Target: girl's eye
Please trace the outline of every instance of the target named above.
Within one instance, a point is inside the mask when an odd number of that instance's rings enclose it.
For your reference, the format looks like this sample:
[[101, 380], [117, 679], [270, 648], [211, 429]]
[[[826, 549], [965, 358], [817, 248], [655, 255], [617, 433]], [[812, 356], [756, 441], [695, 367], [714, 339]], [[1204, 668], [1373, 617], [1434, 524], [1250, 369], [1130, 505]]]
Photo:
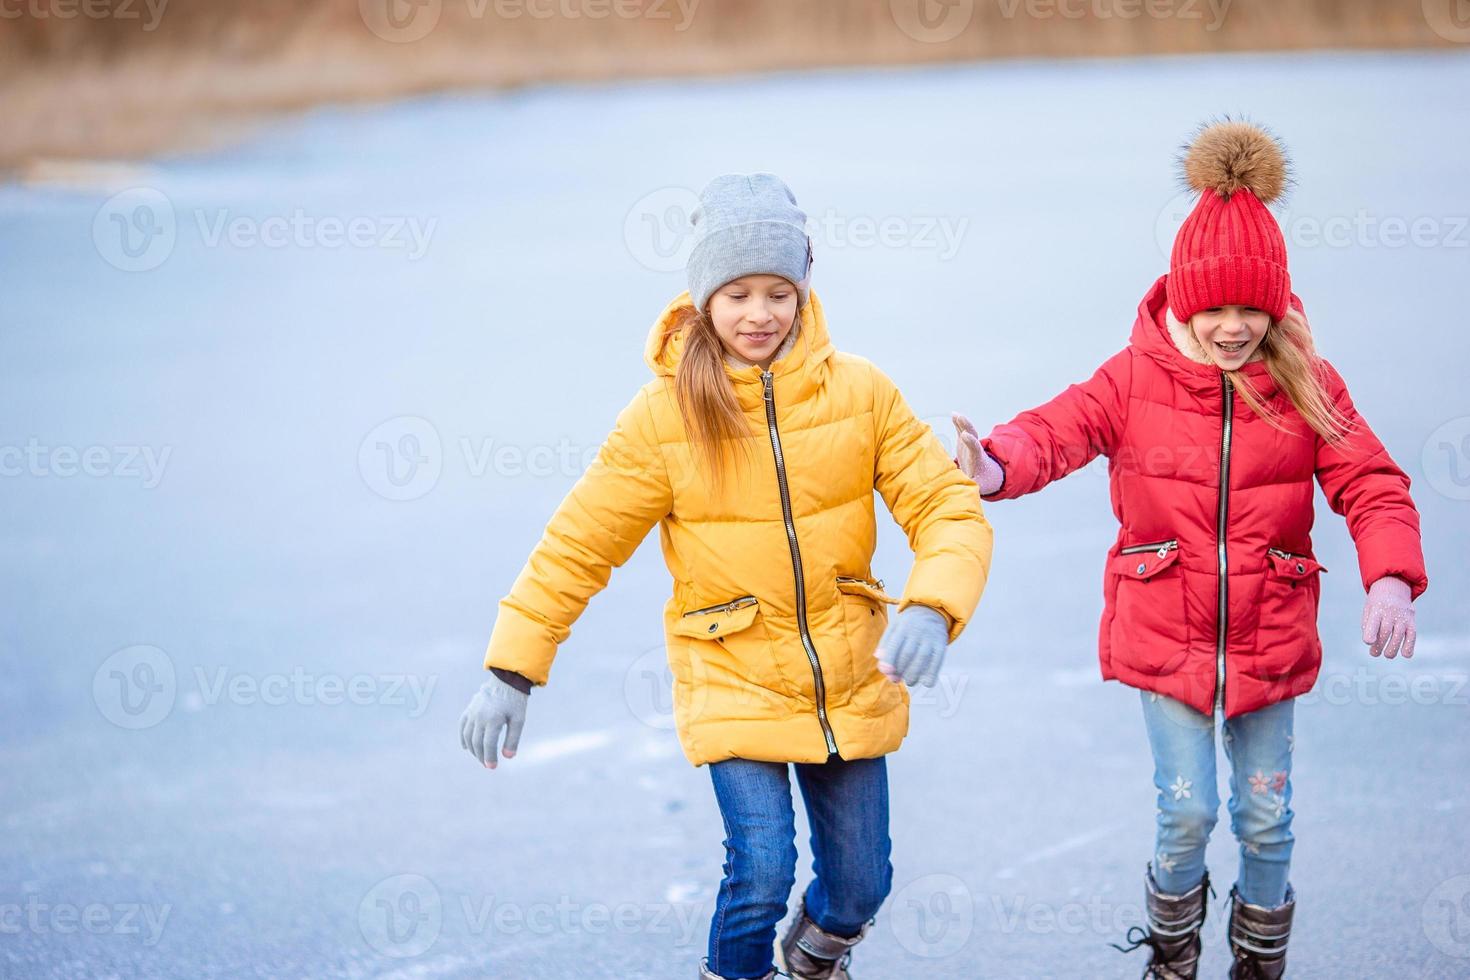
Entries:
[[743, 300], [747, 297], [742, 293], [727, 293], [726, 295], [728, 299], [738, 302]]
[[1203, 312], [1211, 314], [1217, 314], [1223, 311], [1221, 307], [1213, 307], [1205, 309]]

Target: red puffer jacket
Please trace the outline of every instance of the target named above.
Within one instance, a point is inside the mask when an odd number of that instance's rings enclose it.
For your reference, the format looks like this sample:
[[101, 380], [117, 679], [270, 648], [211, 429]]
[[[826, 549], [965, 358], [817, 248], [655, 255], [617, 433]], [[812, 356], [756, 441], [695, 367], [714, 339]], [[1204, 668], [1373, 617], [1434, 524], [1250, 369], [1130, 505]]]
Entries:
[[1322, 656], [1316, 624], [1321, 567], [1312, 555], [1313, 477], [1320, 481], [1332, 509], [1345, 517], [1356, 545], [1364, 587], [1389, 574], [1408, 581], [1416, 598], [1427, 586], [1416, 511], [1405, 475], [1356, 411], [1340, 376], [1323, 360], [1323, 379], [1335, 404], [1353, 426], [1351, 436], [1333, 447], [1312, 431], [1258, 361], [1243, 370], [1292, 431], [1281, 431], [1250, 410], [1218, 368], [1189, 360], [1175, 345], [1166, 326], [1166, 275], [1143, 298], [1128, 347], [1108, 360], [1092, 378], [994, 430], [982, 444], [1005, 467], [1005, 483], [991, 499], [1014, 498], [1037, 490], [1104, 454], [1109, 458], [1112, 507], [1122, 527], [1106, 563], [1100, 654], [1103, 677], [1176, 698], [1207, 714], [1222, 703], [1228, 718], [1307, 692], [1316, 680]]

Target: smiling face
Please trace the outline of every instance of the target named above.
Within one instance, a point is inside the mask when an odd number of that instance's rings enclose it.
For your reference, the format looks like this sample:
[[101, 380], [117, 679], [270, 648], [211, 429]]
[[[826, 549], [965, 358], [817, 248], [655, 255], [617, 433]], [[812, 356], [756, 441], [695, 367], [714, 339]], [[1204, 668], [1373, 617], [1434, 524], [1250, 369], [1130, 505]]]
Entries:
[[758, 274], [743, 277], [725, 284], [710, 297], [708, 312], [716, 333], [727, 351], [742, 360], [769, 370], [772, 360], [791, 330], [796, 318], [799, 300], [796, 287], [789, 280], [773, 275]]
[[1233, 305], [1213, 308], [1198, 312], [1190, 320], [1190, 328], [1208, 356], [1220, 369], [1229, 371], [1241, 368], [1254, 357], [1270, 325], [1270, 315], [1255, 308]]

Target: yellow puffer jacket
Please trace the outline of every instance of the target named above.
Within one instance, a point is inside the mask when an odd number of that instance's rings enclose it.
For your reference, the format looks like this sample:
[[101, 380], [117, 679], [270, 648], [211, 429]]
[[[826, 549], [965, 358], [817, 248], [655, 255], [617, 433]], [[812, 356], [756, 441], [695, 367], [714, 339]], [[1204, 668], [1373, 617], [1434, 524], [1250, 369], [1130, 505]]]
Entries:
[[499, 611], [484, 662], [545, 684], [557, 649], [588, 602], [657, 523], [674, 587], [663, 618], [674, 684], [675, 721], [683, 750], [695, 766], [734, 757], [765, 761], [822, 762], [835, 750], [846, 760], [880, 756], [897, 749], [908, 729], [908, 692], [879, 673], [874, 653], [893, 602], [869, 568], [875, 545], [874, 488], [907, 534], [916, 559], [898, 608], [917, 603], [944, 611], [957, 637], [978, 603], [987, 575], [993, 539], [974, 484], [957, 468], [929, 426], [917, 420], [892, 382], [866, 359], [834, 351], [816, 295], [800, 311], [799, 337], [766, 378], [759, 366], [726, 369], [750, 424], [749, 453], [735, 455], [722, 490], [712, 490], [684, 427], [673, 381], [685, 338], [666, 329], [679, 309], [690, 302], [686, 292], [669, 305], [651, 331], [646, 359], [656, 375], [625, 408], [594, 463], [562, 502]]

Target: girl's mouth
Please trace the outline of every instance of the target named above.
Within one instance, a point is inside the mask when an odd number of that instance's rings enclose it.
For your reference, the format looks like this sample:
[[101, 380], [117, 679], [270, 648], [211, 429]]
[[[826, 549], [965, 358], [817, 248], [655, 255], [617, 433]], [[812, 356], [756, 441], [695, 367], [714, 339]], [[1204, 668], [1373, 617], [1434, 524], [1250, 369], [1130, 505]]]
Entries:
[[770, 332], [756, 333], [748, 333], [744, 335], [747, 341], [755, 345], [760, 345], [765, 343], [775, 336], [775, 331]]
[[1216, 347], [1222, 352], [1229, 356], [1241, 352], [1246, 345], [1248, 341], [1240, 341], [1231, 343], [1215, 342]]

